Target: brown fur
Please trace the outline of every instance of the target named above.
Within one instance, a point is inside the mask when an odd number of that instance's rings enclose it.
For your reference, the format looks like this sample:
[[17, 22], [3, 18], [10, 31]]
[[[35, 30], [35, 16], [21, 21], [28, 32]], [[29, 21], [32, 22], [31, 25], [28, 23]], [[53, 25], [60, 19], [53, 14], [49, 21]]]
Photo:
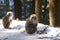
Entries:
[[34, 14], [33, 14], [26, 20], [25, 29], [28, 34], [30, 34], [35, 33], [37, 29], [37, 22], [38, 24], [37, 16]]
[[12, 19], [9, 18], [12, 16], [12, 12], [7, 12], [7, 13], [2, 19], [2, 23], [4, 27], [5, 28], [9, 28], [10, 24], [12, 20]]

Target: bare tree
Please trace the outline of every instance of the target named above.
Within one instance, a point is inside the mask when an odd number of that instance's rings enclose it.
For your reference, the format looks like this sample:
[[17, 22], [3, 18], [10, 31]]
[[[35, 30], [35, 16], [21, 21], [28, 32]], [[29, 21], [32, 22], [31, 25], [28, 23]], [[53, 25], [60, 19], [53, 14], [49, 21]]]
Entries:
[[6, 2], [6, 11], [10, 10], [9, 9], [9, 0], [5, 0]]
[[35, 14], [35, 0], [32, 0], [32, 8], [31, 13], [34, 14]]
[[60, 19], [60, 0], [49, 0], [50, 9], [49, 12], [50, 24], [50, 26], [56, 26], [54, 27], [58, 26], [59, 28], [60, 24], [60, 21], [59, 23]]
[[42, 13], [42, 0], [35, 0], [35, 12], [38, 18], [39, 23], [42, 23], [43, 19], [42, 21], [42, 15], [41, 17]]
[[22, 14], [21, 13], [21, 1], [19, 0], [14, 0], [14, 4], [15, 16], [15, 20], [16, 18], [21, 19]]

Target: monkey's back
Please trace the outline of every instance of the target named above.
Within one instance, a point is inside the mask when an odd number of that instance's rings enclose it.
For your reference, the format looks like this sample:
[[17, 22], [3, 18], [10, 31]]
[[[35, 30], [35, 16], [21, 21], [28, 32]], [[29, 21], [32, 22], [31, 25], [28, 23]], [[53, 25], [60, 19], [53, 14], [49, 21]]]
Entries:
[[37, 28], [37, 24], [34, 24], [28, 19], [27, 18], [25, 28], [27, 33], [31, 34], [36, 32]]
[[2, 19], [3, 26], [6, 28], [8, 28], [10, 24], [9, 22], [9, 18], [6, 16], [5, 15]]

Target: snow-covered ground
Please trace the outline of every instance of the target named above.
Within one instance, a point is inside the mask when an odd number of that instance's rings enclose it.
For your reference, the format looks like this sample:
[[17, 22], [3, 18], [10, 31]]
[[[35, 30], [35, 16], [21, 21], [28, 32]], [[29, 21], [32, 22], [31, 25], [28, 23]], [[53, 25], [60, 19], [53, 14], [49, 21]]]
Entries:
[[[33, 34], [27, 34], [25, 31], [25, 26], [24, 28], [26, 21], [19, 21], [13, 20], [10, 26], [12, 29], [4, 29], [4, 28], [2, 24], [2, 20], [0, 20], [0, 40], [60, 40], [60, 28], [58, 28], [50, 27], [50, 26], [39, 23], [38, 22], [37, 28], [37, 32]], [[45, 30], [45, 31], [44, 32], [44, 30]]]

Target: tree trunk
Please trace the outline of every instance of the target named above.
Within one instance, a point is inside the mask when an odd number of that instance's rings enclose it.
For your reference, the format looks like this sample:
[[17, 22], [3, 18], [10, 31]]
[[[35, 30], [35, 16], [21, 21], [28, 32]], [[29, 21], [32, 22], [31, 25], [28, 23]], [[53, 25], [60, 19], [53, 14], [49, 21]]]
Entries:
[[42, 0], [35, 0], [35, 12], [38, 18], [39, 23], [42, 23], [43, 19], [42, 21]]
[[31, 14], [35, 14], [35, 0], [32, 0], [32, 5]]
[[50, 26], [52, 26], [57, 27], [55, 26], [59, 27], [60, 25], [60, 21], [59, 23], [60, 19], [60, 0], [49, 0], [50, 9], [49, 12], [50, 22]]
[[9, 11], [9, 0], [6, 0], [6, 11]]
[[17, 18], [21, 20], [21, 15], [22, 17], [21, 10], [21, 1], [19, 0], [14, 0], [14, 5], [15, 15], [15, 19], [17, 19]]

